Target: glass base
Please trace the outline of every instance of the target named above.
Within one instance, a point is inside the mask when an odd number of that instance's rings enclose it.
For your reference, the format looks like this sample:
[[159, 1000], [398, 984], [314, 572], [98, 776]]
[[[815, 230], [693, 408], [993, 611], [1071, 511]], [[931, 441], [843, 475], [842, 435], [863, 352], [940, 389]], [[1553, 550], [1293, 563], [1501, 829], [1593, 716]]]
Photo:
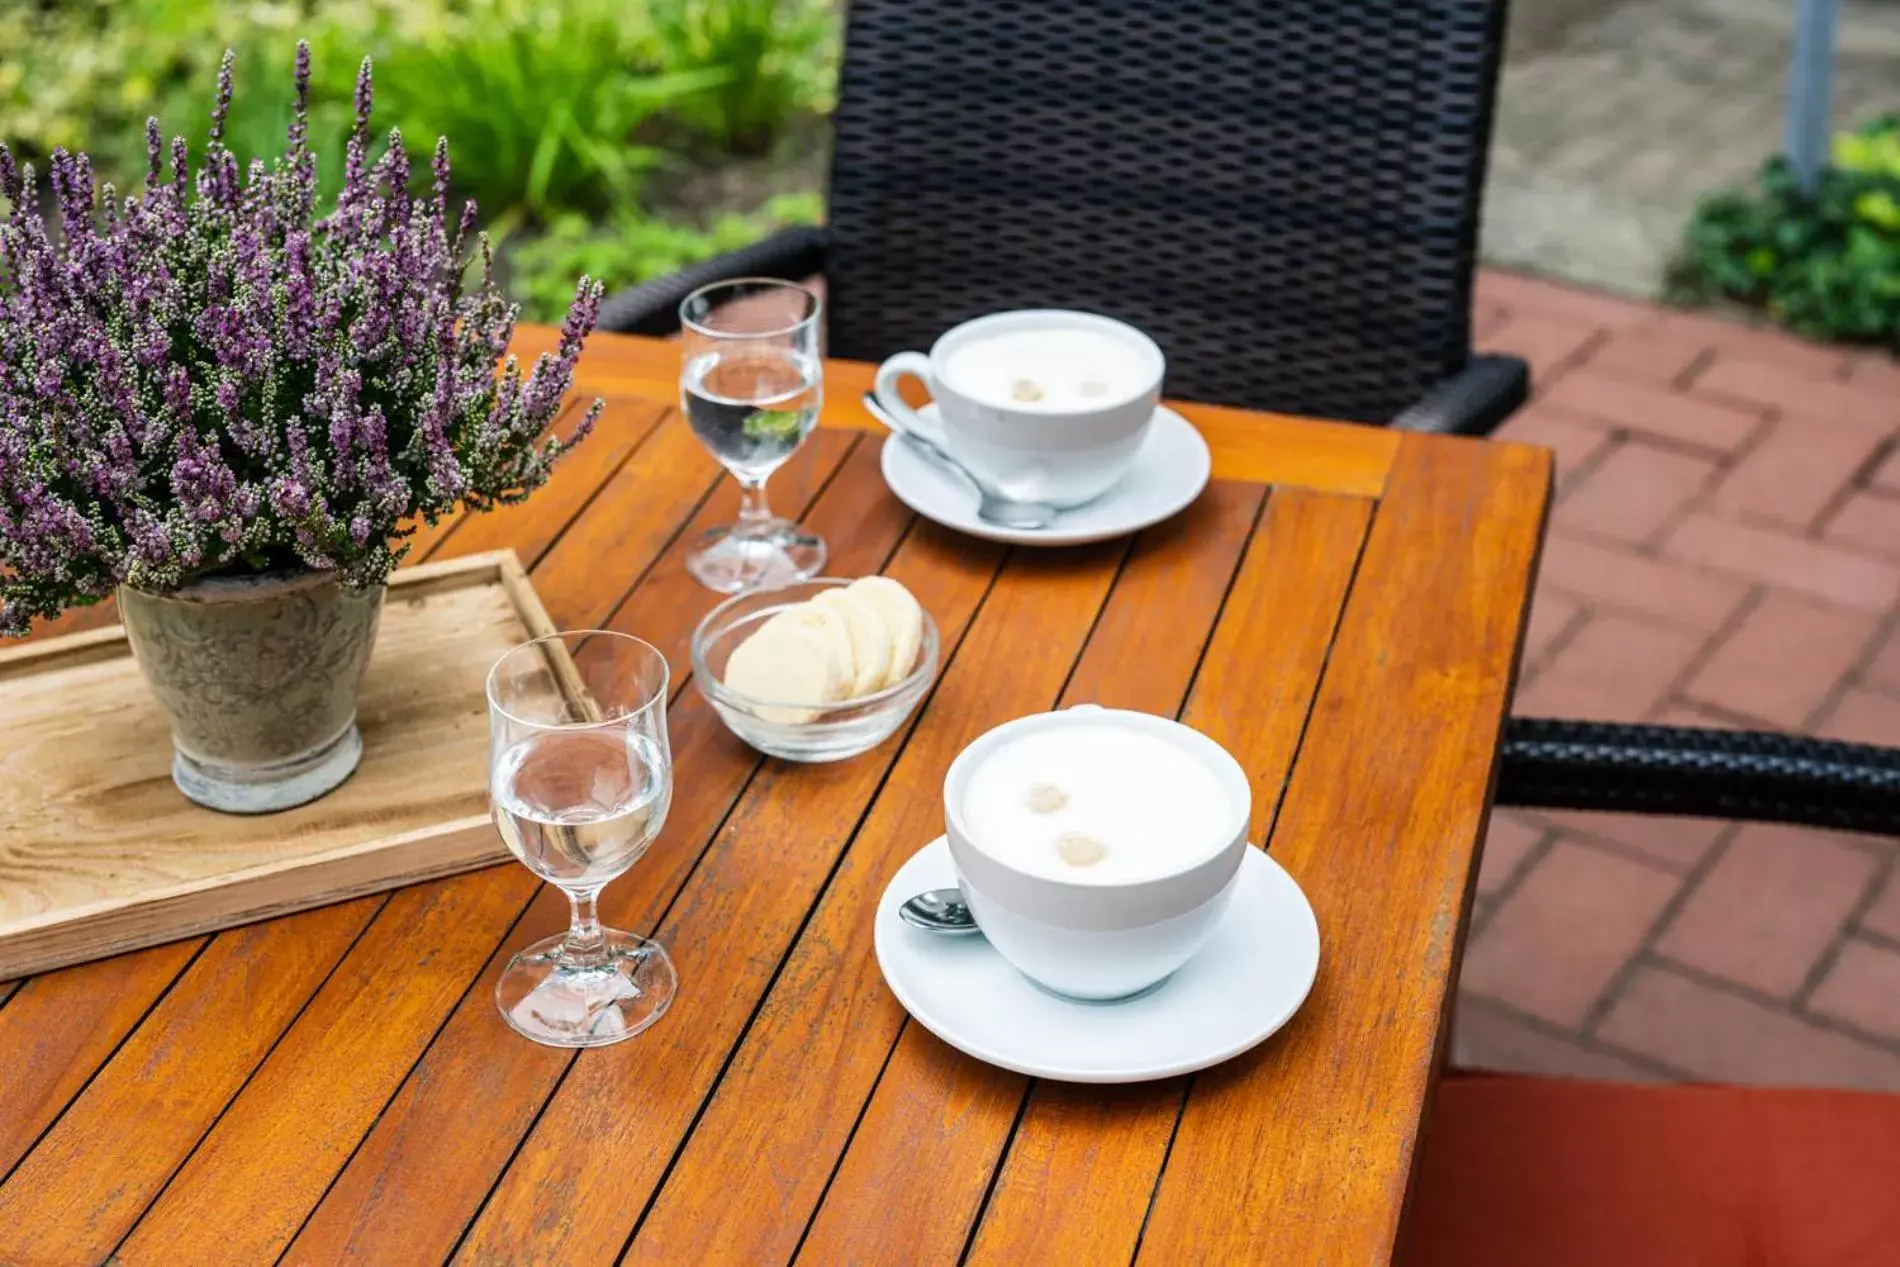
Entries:
[[718, 592], [733, 593], [748, 589], [786, 585], [820, 574], [826, 559], [826, 546], [820, 538], [783, 519], [773, 519], [756, 528], [735, 524], [709, 530], [700, 537], [685, 562], [690, 573], [703, 585]]
[[605, 953], [597, 965], [571, 967], [559, 960], [566, 933], [539, 941], [513, 957], [499, 978], [495, 994], [502, 1017], [515, 1031], [536, 1042], [551, 1046], [581, 1048], [609, 1045], [634, 1036], [660, 1019], [673, 999], [678, 981], [671, 959], [657, 942], [629, 933], [604, 929]]
[[265, 813], [291, 808], [314, 800], [335, 789], [357, 769], [363, 750], [361, 735], [353, 720], [335, 739], [304, 755], [275, 764], [248, 766], [225, 765], [196, 758], [175, 747], [172, 775], [175, 784], [190, 800], [211, 809], [232, 813]]

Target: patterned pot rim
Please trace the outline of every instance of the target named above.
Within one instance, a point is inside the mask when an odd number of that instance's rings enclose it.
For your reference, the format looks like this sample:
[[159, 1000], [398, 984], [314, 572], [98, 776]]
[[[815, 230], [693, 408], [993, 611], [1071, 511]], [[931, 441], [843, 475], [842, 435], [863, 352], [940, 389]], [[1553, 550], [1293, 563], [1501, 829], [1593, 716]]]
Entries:
[[169, 601], [189, 603], [227, 603], [268, 600], [332, 584], [340, 584], [337, 572], [305, 568], [286, 568], [255, 574], [198, 578], [169, 593], [161, 593], [133, 586], [121, 586], [147, 601]]

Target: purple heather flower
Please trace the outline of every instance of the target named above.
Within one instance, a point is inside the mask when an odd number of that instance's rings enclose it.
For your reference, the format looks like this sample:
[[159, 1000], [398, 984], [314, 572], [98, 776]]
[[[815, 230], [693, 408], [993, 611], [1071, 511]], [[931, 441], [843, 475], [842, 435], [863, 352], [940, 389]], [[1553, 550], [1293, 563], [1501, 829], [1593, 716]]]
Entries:
[[21, 177], [14, 159], [6, 145], [0, 141], [0, 197], [5, 197], [13, 206], [14, 215], [22, 214], [25, 205], [21, 195]]
[[293, 115], [287, 136], [289, 151], [293, 155], [303, 150], [307, 144], [308, 130], [308, 110], [311, 69], [310, 51], [307, 42], [300, 41], [297, 47], [294, 66], [294, 102]]
[[211, 118], [209, 138], [214, 143], [222, 141], [233, 93], [233, 71], [235, 56], [233, 49], [226, 49], [221, 60], [215, 102]]
[[148, 192], [156, 188], [159, 183], [162, 170], [164, 148], [161, 129], [156, 118], [148, 118], [146, 129], [147, 155], [147, 173], [146, 188]]
[[373, 106], [373, 91], [372, 86], [373, 70], [372, 59], [367, 54], [360, 64], [353, 97], [355, 130], [366, 135]]
[[409, 197], [409, 162], [398, 138], [370, 165], [371, 65], [361, 68], [343, 190], [329, 215], [317, 215], [315, 159], [308, 147], [309, 49], [299, 45], [295, 70], [297, 100], [284, 157], [243, 171], [223, 139], [232, 93], [230, 56], [222, 64], [210, 138], [194, 176], [183, 137], [166, 146], [155, 122], [146, 129], [147, 178], [140, 194], [122, 199], [108, 189], [100, 216], [87, 157], [56, 153], [47, 172], [62, 233], [43, 223], [33, 172], [0, 144], [0, 195], [11, 205], [0, 225], [0, 634], [23, 632], [32, 618], [105, 596], [120, 582], [163, 591], [210, 572], [244, 568], [250, 558], [291, 556], [357, 584], [379, 584], [400, 560], [408, 520], [518, 499], [543, 482], [566, 444], [540, 438], [557, 415], [599, 304], [599, 286], [584, 282], [555, 349], [525, 380], [513, 362], [498, 376], [515, 313], [495, 288], [486, 242], [480, 284], [464, 290], [475, 209], [465, 205], [452, 236], [446, 223], [450, 176], [446, 142], [431, 157], [432, 197]]

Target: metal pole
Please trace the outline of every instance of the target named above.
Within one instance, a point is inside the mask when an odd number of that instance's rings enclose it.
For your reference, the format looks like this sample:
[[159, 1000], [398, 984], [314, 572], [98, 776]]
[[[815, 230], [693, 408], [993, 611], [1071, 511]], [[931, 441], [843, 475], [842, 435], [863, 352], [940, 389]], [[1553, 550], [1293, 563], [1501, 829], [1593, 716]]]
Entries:
[[1831, 125], [1835, 32], [1840, 0], [1799, 0], [1795, 16], [1784, 129], [1784, 149], [1802, 189], [1814, 193], [1825, 157]]

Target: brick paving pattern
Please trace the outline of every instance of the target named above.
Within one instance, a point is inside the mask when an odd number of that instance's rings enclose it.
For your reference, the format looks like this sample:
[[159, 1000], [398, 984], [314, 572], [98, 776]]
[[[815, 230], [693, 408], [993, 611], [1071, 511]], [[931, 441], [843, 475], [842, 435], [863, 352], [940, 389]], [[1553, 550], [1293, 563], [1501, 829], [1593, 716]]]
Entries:
[[[1515, 707], [1522, 714], [1791, 730], [1900, 745], [1900, 367], [1881, 355], [1816, 346], [1787, 336], [1492, 270], [1480, 277], [1474, 318], [1479, 345], [1528, 357], [1535, 367], [1535, 398], [1500, 434], [1553, 448], [1559, 480]], [[1900, 841], [1784, 827], [1615, 815], [1498, 811], [1489, 830], [1457, 1007], [1452, 1058], [1463, 1065], [1614, 1079], [1681, 1079], [1900, 1088]]]

